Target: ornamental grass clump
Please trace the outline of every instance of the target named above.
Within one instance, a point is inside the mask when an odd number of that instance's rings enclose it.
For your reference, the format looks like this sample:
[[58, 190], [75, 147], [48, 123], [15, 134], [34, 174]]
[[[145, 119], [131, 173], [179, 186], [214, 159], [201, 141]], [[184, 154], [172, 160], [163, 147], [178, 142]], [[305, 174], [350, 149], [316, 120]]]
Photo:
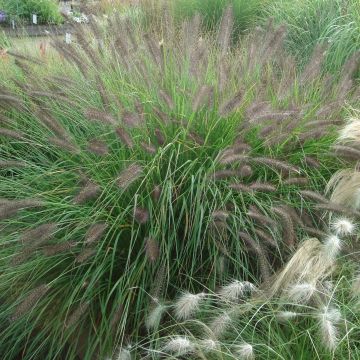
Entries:
[[[345, 104], [355, 104], [358, 96], [350, 85], [338, 99], [339, 83], [320, 74], [322, 55], [317, 53], [305, 73], [298, 73], [282, 45], [286, 27], [258, 29], [230, 48], [232, 8], [227, 8], [218, 41], [201, 33], [201, 18], [197, 15], [180, 29], [165, 26], [162, 38], [150, 32], [145, 34], [126, 19], [114, 16], [103, 29], [94, 19], [89, 27], [73, 25], [74, 41], [69, 45], [54, 37], [53, 45], [58, 54], [41, 61], [14, 53], [16, 69], [2, 82], [0, 93], [1, 127], [1, 161], [9, 165], [0, 168], [0, 213], [2, 234], [0, 251], [1, 327], [0, 351], [4, 358], [89, 359], [133, 352], [131, 344], [144, 338], [161, 321], [167, 296], [175, 296], [177, 287], [187, 288], [193, 302], [176, 312], [178, 319], [186, 319], [206, 301], [205, 289], [212, 289], [230, 278], [242, 281], [242, 289], [224, 289], [219, 296], [225, 304], [237, 294], [253, 294], [253, 283], [271, 284], [275, 272], [281, 269], [305, 236], [328, 230], [322, 214], [330, 209], [339, 214], [357, 216], [358, 212], [324, 196], [322, 191], [331, 175], [344, 165], [331, 146], [335, 143], [337, 126], [343, 123]], [[197, 348], [189, 337], [171, 339], [164, 347], [175, 352], [194, 352]], [[252, 358], [252, 344], [240, 342], [234, 352]], [[231, 316], [224, 311], [222, 321], [213, 323], [218, 333], [229, 326]], [[19, 311], [28, 295], [31, 299], [31, 311]], [[22, 239], [38, 233], [38, 237], [27, 247]], [[46, 285], [39, 298], [32, 292]]]

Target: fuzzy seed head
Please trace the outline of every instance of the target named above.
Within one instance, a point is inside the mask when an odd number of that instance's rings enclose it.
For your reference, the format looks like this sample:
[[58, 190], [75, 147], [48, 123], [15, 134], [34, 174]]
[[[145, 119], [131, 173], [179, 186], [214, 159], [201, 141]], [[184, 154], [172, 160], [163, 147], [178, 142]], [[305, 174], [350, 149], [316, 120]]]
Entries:
[[287, 294], [288, 298], [298, 304], [306, 303], [310, 301], [316, 291], [316, 287], [313, 284], [309, 283], [301, 283], [293, 285], [288, 289]]
[[355, 230], [355, 225], [351, 221], [346, 218], [338, 218], [332, 223], [332, 227], [336, 234], [336, 235], [341, 236], [348, 236], [353, 234]]
[[242, 343], [244, 344], [238, 345], [236, 346], [234, 350], [234, 354], [241, 359], [251, 360], [255, 358], [254, 353], [253, 346], [247, 343]]
[[195, 350], [195, 346], [187, 337], [177, 336], [167, 342], [163, 348], [164, 353], [169, 353], [178, 356], [182, 356], [184, 355], [193, 353]]
[[229, 301], [236, 301], [241, 297], [242, 297], [248, 293], [251, 293], [254, 289], [255, 291], [255, 286], [251, 283], [247, 281], [243, 281], [235, 280], [220, 289], [222, 290], [219, 291], [219, 295], [222, 300]]
[[204, 298], [206, 296], [205, 293], [192, 294], [188, 292], [184, 292], [179, 298], [176, 302], [174, 306], [175, 308], [175, 316], [180, 320], [185, 320], [190, 318], [199, 308], [200, 303]]
[[336, 324], [341, 320], [341, 315], [338, 309], [334, 308], [328, 308], [326, 305], [322, 310], [322, 311], [319, 315], [319, 322], [322, 339], [323, 343], [325, 347], [332, 351], [337, 347], [338, 341], [338, 330]]
[[281, 311], [276, 314], [276, 319], [280, 322], [286, 322], [291, 320], [297, 317], [299, 315], [295, 312], [289, 311]]
[[331, 259], [335, 259], [339, 253], [342, 247], [342, 243], [340, 238], [336, 235], [330, 235], [325, 239], [324, 246], [324, 252], [326, 256]]
[[150, 330], [156, 329], [159, 325], [162, 317], [167, 307], [163, 304], [159, 303], [154, 307], [152, 308], [146, 320], [146, 324], [145, 324], [147, 329]]

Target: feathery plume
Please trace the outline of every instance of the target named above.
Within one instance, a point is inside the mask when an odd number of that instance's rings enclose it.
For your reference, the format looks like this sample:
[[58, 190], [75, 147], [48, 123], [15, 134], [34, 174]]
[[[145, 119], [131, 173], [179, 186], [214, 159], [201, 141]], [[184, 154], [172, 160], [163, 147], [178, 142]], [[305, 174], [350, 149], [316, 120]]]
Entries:
[[188, 292], [184, 292], [178, 299], [174, 305], [175, 313], [176, 318], [180, 320], [184, 320], [188, 319], [199, 309], [200, 303], [205, 297], [207, 295], [204, 293], [192, 294]]
[[88, 201], [97, 198], [100, 194], [101, 190], [100, 186], [94, 183], [90, 182], [85, 185], [75, 197], [74, 200], [73, 200], [75, 204], [83, 204]]
[[88, 245], [93, 244], [93, 243], [98, 241], [104, 234], [108, 227], [109, 226], [105, 223], [102, 222], [98, 223], [97, 223], [90, 226], [85, 235], [85, 237], [84, 244]]
[[162, 111], [156, 107], [153, 107], [153, 111], [157, 118], [161, 120], [163, 122], [161, 123], [168, 124], [170, 121], [170, 119], [167, 114]]
[[356, 141], [360, 140], [360, 120], [355, 117], [351, 117], [347, 122], [347, 123], [344, 128], [340, 130], [339, 140], [345, 141], [347, 140], [352, 141]]
[[356, 227], [353, 222], [346, 218], [337, 218], [332, 222], [331, 226], [335, 232], [337, 236], [348, 236], [353, 234], [356, 228]]
[[87, 118], [90, 120], [94, 120], [102, 122], [106, 124], [112, 125], [116, 125], [117, 122], [116, 121], [111, 115], [105, 112], [98, 110], [94, 108], [89, 108], [91, 109], [87, 109], [84, 114], [86, 118]]
[[258, 258], [259, 266], [260, 271], [263, 278], [263, 281], [266, 282], [269, 280], [271, 272], [269, 263], [265, 252], [261, 245], [256, 242], [250, 235], [244, 232], [239, 232], [239, 236], [241, 240], [243, 240], [246, 245], [254, 252], [255, 252]]
[[214, 90], [215, 89], [211, 86], [207, 85], [203, 85], [198, 91], [195, 96], [192, 105], [192, 109], [194, 112], [198, 111], [201, 107], [205, 105], [206, 101], [207, 101], [212, 97]]
[[217, 41], [219, 46], [220, 46], [222, 56], [223, 55], [225, 55], [230, 45], [231, 38], [233, 27], [234, 18], [232, 5], [228, 5], [225, 9], [222, 17]]
[[64, 150], [68, 151], [73, 154], [79, 154], [80, 152], [80, 148], [67, 140], [55, 137], [48, 137], [48, 141], [53, 145], [61, 149], [66, 149]]
[[332, 112], [336, 110], [340, 110], [342, 106], [343, 102], [343, 100], [338, 100], [331, 102], [322, 106], [316, 113], [316, 117], [321, 118], [323, 118], [329, 116]]
[[318, 314], [319, 322], [323, 343], [325, 347], [331, 351], [335, 350], [338, 344], [338, 330], [335, 325], [340, 321], [341, 317], [340, 313], [337, 309], [324, 306], [321, 313]]
[[126, 189], [138, 179], [143, 173], [143, 167], [135, 163], [131, 163], [133, 164], [127, 165], [129, 166], [122, 170], [117, 179], [117, 184], [120, 188], [124, 190]]
[[41, 201], [33, 199], [25, 199], [23, 200], [11, 200], [3, 202], [2, 205], [0, 202], [0, 220], [6, 219], [17, 214], [20, 210], [28, 208], [39, 207], [43, 206], [44, 205]]
[[250, 189], [254, 191], [269, 192], [274, 192], [277, 190], [275, 186], [271, 184], [267, 183], [253, 182], [255, 183], [250, 184]]
[[326, 256], [327, 256], [331, 259], [335, 259], [339, 253], [342, 247], [342, 243], [340, 238], [336, 235], [330, 235], [325, 239], [324, 246], [324, 252]]
[[291, 164], [283, 161], [265, 157], [256, 157], [251, 159], [253, 161], [260, 164], [268, 166], [268, 167], [277, 169], [282, 171], [300, 173], [300, 169], [294, 165]]
[[283, 239], [286, 245], [293, 248], [296, 242], [296, 235], [293, 222], [291, 217], [288, 212], [284, 209], [280, 207], [273, 207], [272, 209], [276, 215], [277, 215], [281, 218], [281, 222], [283, 230]]
[[156, 42], [150, 34], [144, 34], [143, 37], [149, 53], [151, 56], [152, 61], [160, 68], [164, 67], [163, 66], [163, 60], [161, 52], [159, 47]]
[[86, 248], [84, 249], [83, 249], [77, 257], [76, 256], [75, 262], [79, 263], [83, 263], [91, 257], [97, 253], [96, 249], [90, 248]]
[[159, 201], [162, 191], [161, 186], [157, 185], [155, 185], [152, 191], [151, 195], [154, 201]]
[[216, 338], [220, 337], [228, 328], [231, 324], [232, 320], [228, 312], [223, 312], [222, 314], [218, 316], [211, 322], [210, 327], [213, 333]]
[[329, 202], [328, 199], [327, 199], [319, 193], [309, 190], [300, 190], [299, 193], [304, 197], [310, 200], [311, 200], [322, 203], [327, 203]]
[[48, 223], [40, 225], [39, 226], [33, 229], [25, 231], [21, 236], [20, 239], [23, 245], [32, 247], [41, 245], [42, 244], [52, 238], [54, 233], [57, 229], [57, 224], [55, 223]]
[[14, 312], [14, 313], [10, 319], [12, 321], [14, 321], [25, 315], [25, 314], [30, 312], [47, 292], [49, 289], [49, 285], [45, 284], [43, 284], [32, 290], [28, 295], [16, 308]]
[[290, 311], [278, 311], [275, 316], [278, 321], [282, 323], [288, 322], [288, 321], [292, 320], [298, 316], [298, 313]]
[[42, 110], [39, 109], [35, 112], [38, 119], [49, 129], [54, 133], [59, 140], [63, 140], [65, 141], [69, 139], [69, 134], [53, 116], [43, 108], [40, 109]]
[[244, 165], [240, 167], [239, 172], [240, 177], [248, 177], [252, 176], [253, 172], [251, 167], [248, 165]]
[[84, 303], [86, 304], [81, 304], [68, 318], [66, 321], [65, 326], [67, 328], [73, 327], [73, 326], [77, 325], [77, 324], [86, 312], [88, 311], [89, 307], [89, 303]]
[[151, 144], [149, 144], [145, 142], [141, 142], [140, 144], [143, 149], [148, 153], [151, 154], [155, 154], [157, 150], [155, 146]]
[[127, 111], [123, 111], [122, 117], [123, 119], [124, 124], [131, 128], [136, 127], [140, 125], [142, 121], [140, 115], [136, 113]]
[[37, 65], [44, 65], [44, 62], [41, 60], [35, 57], [33, 57], [29, 55], [20, 54], [16, 52], [9, 50], [7, 50], [7, 54], [19, 59], [30, 62]]
[[255, 232], [258, 237], [259, 238], [264, 241], [269, 245], [273, 247], [277, 247], [277, 243], [273, 237], [269, 234], [262, 230], [257, 228], [256, 230], [255, 228]]
[[124, 145], [128, 147], [129, 148], [133, 148], [134, 145], [132, 140], [130, 136], [127, 132], [123, 127], [117, 127], [115, 131], [116, 131], [116, 133]]
[[225, 153], [220, 155], [223, 155], [219, 157], [219, 163], [224, 165], [233, 163], [239, 161], [246, 161], [248, 160], [248, 156], [243, 154], [233, 154]]
[[350, 146], [340, 145], [335, 145], [331, 147], [335, 152], [336, 155], [349, 159], [349, 160], [358, 161], [360, 157], [360, 150], [354, 148]]
[[154, 130], [154, 133], [156, 137], [157, 141], [160, 146], [163, 146], [165, 143], [165, 138], [163, 134], [160, 129], [159, 130], [158, 128]]
[[223, 170], [215, 171], [213, 175], [214, 180], [219, 180], [226, 179], [230, 177], [235, 177], [240, 174], [239, 173], [237, 170], [227, 169]]
[[152, 308], [147, 317], [145, 323], [147, 330], [152, 330], [157, 329], [159, 325], [162, 317], [167, 308], [168, 307], [163, 304], [159, 303], [157, 305]]
[[230, 214], [229, 213], [229, 212], [221, 210], [214, 210], [211, 215], [214, 221], [217, 221], [226, 222], [226, 221]]
[[158, 259], [160, 252], [159, 246], [157, 241], [153, 238], [152, 237], [149, 237], [145, 238], [145, 247], [146, 255], [150, 262], [154, 262]]
[[45, 246], [41, 249], [42, 253], [46, 256], [52, 256], [66, 252], [71, 250], [75, 245], [74, 243], [70, 242], [66, 241], [68, 242], [63, 242], [59, 244]]
[[308, 185], [309, 181], [308, 178], [304, 177], [291, 177], [287, 179], [282, 182], [286, 185], [294, 185], [303, 186]]
[[286, 293], [288, 298], [293, 301], [297, 304], [304, 304], [309, 302], [317, 290], [315, 286], [313, 284], [309, 283], [300, 283], [292, 285], [288, 288]]
[[149, 213], [147, 209], [142, 207], [136, 207], [134, 210], [134, 218], [138, 224], [144, 224], [148, 221], [149, 217]]
[[253, 193], [253, 189], [247, 185], [241, 183], [238, 183], [234, 184], [229, 184], [229, 187], [234, 190], [237, 191], [247, 193]]
[[263, 215], [253, 206], [251, 206], [248, 211], [247, 214], [249, 217], [257, 221], [262, 225], [267, 226], [276, 226], [276, 222], [272, 219], [267, 216]]
[[302, 229], [308, 234], [315, 237], [320, 238], [321, 238], [327, 235], [327, 233], [321, 230], [317, 229], [313, 227], [307, 226], [303, 226]]
[[173, 110], [175, 106], [174, 102], [172, 98], [168, 93], [163, 90], [159, 90], [159, 95], [162, 100], [166, 103], [167, 107], [171, 110]]
[[240, 359], [248, 360], [252, 360], [255, 359], [254, 350], [253, 351], [253, 346], [247, 343], [245, 343], [238, 345], [234, 346], [234, 348], [233, 353]]
[[225, 117], [238, 108], [241, 104], [243, 99], [243, 94], [244, 96], [243, 90], [239, 90], [235, 95], [234, 97], [227, 101], [221, 104], [219, 110], [219, 114], [221, 117]]
[[165, 344], [162, 350], [163, 352], [172, 354], [178, 356], [183, 356], [189, 354], [194, 353], [196, 348], [194, 344], [186, 337], [179, 336], [175, 336]]
[[199, 341], [199, 345], [202, 351], [206, 353], [208, 352], [215, 351], [220, 348], [220, 343], [212, 339], [203, 339]]
[[314, 49], [312, 56], [309, 62], [305, 68], [301, 76], [300, 83], [303, 85], [312, 81], [319, 76], [323, 62], [324, 61], [327, 48], [328, 47], [323, 44], [317, 44]]
[[20, 168], [28, 166], [27, 165], [26, 163], [22, 161], [10, 160], [0, 160], [0, 169], [16, 168]]
[[4, 128], [0, 128], [0, 135], [10, 137], [15, 139], [20, 140], [24, 139], [24, 134], [18, 131], [15, 131]]
[[107, 145], [105, 142], [95, 139], [88, 141], [88, 145], [87, 147], [88, 151], [100, 156], [104, 156], [108, 154], [109, 150]]
[[131, 360], [131, 357], [130, 346], [129, 346], [125, 348], [121, 348], [117, 351], [116, 360]]
[[247, 281], [243, 281], [235, 280], [233, 281], [227, 285], [223, 286], [218, 293], [221, 299], [225, 301], [236, 301], [240, 298], [247, 295], [251, 294], [256, 288], [253, 284]]
[[304, 156], [304, 161], [306, 165], [312, 168], [319, 168], [320, 166], [320, 162], [316, 159], [312, 157], [308, 156]]

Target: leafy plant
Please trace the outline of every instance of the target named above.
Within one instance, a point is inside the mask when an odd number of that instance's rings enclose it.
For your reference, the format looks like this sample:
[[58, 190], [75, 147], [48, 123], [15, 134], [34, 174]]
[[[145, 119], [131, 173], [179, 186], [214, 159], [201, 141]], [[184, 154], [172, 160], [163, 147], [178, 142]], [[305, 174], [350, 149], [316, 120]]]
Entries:
[[274, 2], [270, 2], [265, 6], [263, 14], [266, 14], [265, 19], [270, 15], [276, 23], [287, 24], [288, 28], [288, 34], [286, 42], [287, 46], [302, 64], [308, 60], [316, 44], [320, 42], [324, 43], [329, 48], [326, 65], [328, 70], [335, 72], [340, 68], [351, 55], [359, 51], [360, 37], [359, 25], [360, 15], [358, 2], [350, 0], [337, 0], [293, 1], [282, 0]]
[[0, 0], [0, 8], [6, 12], [8, 21], [11, 19], [18, 19], [24, 21], [31, 21], [32, 14], [38, 14], [38, 23], [53, 23], [58, 24], [62, 22], [62, 17], [59, 12], [58, 3], [54, 0]]
[[[2, 143], [1, 148], [0, 216], [2, 229], [0, 255], [1, 325], [0, 351], [5, 358], [75, 359], [108, 356], [129, 337], [136, 340], [145, 336], [145, 311], [151, 301], [173, 296], [179, 287], [202, 292], [203, 284], [212, 289], [230, 277], [252, 282], [269, 281], [274, 271], [280, 270], [303, 236], [322, 233], [325, 226], [321, 218], [323, 210], [334, 209], [335, 204], [319, 194], [332, 174], [344, 165], [337, 157], [338, 148], [331, 149], [344, 114], [342, 107], [346, 103], [356, 103], [357, 95], [353, 88], [353, 75], [359, 60], [354, 58], [345, 66], [340, 81], [331, 81], [320, 74], [324, 55], [320, 46], [303, 72], [298, 74], [291, 58], [283, 51], [284, 27], [258, 30], [231, 49], [233, 10], [227, 7], [216, 40], [201, 33], [201, 18], [197, 15], [178, 30], [169, 23], [163, 30], [162, 40], [133, 26], [126, 18], [114, 17], [104, 30], [94, 21], [86, 33], [81, 26], [74, 26], [75, 41], [70, 45], [54, 38], [54, 46], [60, 55], [46, 64], [36, 58], [11, 52], [17, 68], [16, 79], [4, 80], [0, 94]], [[350, 211], [341, 205], [336, 212]]]

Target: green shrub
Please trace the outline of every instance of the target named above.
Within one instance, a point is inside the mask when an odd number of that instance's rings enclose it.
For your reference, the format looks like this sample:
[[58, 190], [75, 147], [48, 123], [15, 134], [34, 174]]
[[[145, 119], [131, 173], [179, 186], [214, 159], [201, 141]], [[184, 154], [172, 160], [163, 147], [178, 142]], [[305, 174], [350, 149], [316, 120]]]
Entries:
[[2, 233], [0, 251], [0, 312], [2, 330], [0, 352], [5, 359], [87, 359], [109, 356], [114, 348], [129, 338], [136, 342], [144, 339], [146, 311], [151, 301], [174, 296], [179, 287], [201, 292], [204, 286], [211, 289], [232, 277], [255, 282], [268, 281], [273, 272], [281, 268], [303, 237], [323, 231], [322, 211], [334, 205], [320, 195], [331, 175], [343, 165], [332, 146], [336, 137], [336, 129], [344, 117], [343, 105], [356, 102], [351, 79], [358, 59], [352, 59], [352, 66], [345, 68], [338, 83], [321, 75], [322, 51], [299, 75], [282, 47], [284, 28], [266, 29], [266, 36], [259, 30], [230, 50], [232, 12], [228, 7], [217, 41], [201, 33], [200, 16], [189, 20], [180, 32], [169, 26], [164, 29], [164, 38], [142, 33], [125, 18], [111, 19], [105, 30], [92, 23], [90, 32], [83, 32], [79, 26], [72, 45], [54, 38], [54, 45], [60, 56], [43, 63], [33, 58], [14, 54], [17, 68], [15, 77], [2, 79], [0, 98], [1, 114], [0, 223]]
[[32, 14], [38, 14], [38, 23], [45, 23], [58, 24], [62, 22], [62, 17], [59, 12], [58, 2], [54, 0], [0, 0], [0, 9], [4, 10], [8, 16], [8, 20], [13, 19], [27, 22], [31, 22]]
[[316, 44], [320, 42], [327, 44], [329, 48], [327, 60], [327, 66], [328, 70], [335, 72], [343, 65], [347, 58], [355, 52], [360, 50], [360, 8], [357, 0], [297, 0], [293, 1], [283, 0], [273, 2], [269, 2], [265, 8], [263, 13], [267, 16], [273, 17], [276, 23], [285, 24], [288, 26], [288, 30], [287, 45], [291, 52], [296, 55], [299, 62], [303, 64], [308, 60]]

